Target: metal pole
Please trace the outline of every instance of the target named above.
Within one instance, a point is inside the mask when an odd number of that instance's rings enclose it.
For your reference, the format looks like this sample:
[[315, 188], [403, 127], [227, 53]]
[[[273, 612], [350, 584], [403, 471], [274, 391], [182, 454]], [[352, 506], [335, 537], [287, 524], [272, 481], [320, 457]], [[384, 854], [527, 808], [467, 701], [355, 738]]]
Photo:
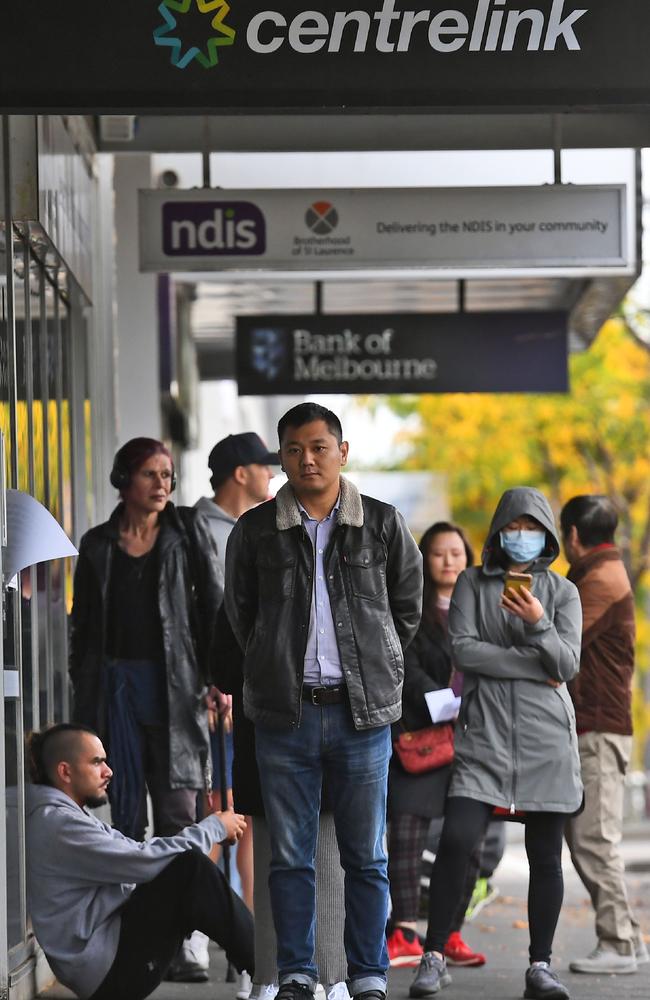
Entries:
[[557, 114], [553, 116], [553, 141], [554, 163], [554, 183], [557, 185], [562, 185], [562, 121], [561, 116]]
[[[221, 805], [222, 809], [228, 809], [228, 804], [226, 799], [228, 786], [227, 775], [226, 740], [226, 730], [223, 716], [218, 712], [218, 734], [220, 753], [220, 771]], [[229, 886], [231, 885], [231, 856], [230, 845], [224, 841], [222, 850], [224, 873], [225, 878]], [[232, 963], [228, 961], [225, 982], [236, 982], [236, 971]]]
[[203, 183], [203, 188], [211, 188], [210, 151], [210, 118], [206, 115], [203, 119], [203, 140], [202, 161]]

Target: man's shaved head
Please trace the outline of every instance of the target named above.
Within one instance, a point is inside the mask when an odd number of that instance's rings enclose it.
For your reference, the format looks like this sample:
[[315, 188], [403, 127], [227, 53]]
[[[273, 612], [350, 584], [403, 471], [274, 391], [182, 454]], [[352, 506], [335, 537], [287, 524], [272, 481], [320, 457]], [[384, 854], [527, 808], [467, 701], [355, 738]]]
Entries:
[[96, 735], [93, 730], [80, 724], [58, 724], [39, 732], [33, 732], [28, 736], [30, 776], [34, 784], [56, 785], [57, 766], [62, 762], [75, 763], [83, 746], [83, 734]]

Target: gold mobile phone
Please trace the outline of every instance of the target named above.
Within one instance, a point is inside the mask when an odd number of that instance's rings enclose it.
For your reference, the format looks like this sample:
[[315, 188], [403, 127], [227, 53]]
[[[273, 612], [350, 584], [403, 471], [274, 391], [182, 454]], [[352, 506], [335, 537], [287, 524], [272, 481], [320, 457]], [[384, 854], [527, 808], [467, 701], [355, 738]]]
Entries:
[[523, 589], [530, 591], [532, 587], [533, 578], [531, 574], [507, 571], [505, 576], [504, 585], [504, 594], [509, 589], [519, 592]]

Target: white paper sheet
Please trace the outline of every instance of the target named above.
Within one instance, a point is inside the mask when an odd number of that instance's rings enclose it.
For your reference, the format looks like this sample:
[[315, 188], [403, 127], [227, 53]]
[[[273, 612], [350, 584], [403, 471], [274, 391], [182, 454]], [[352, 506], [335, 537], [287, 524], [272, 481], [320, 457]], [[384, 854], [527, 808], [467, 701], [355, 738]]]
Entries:
[[453, 720], [457, 717], [461, 702], [461, 698], [455, 695], [451, 688], [442, 689], [442, 690], [427, 692], [425, 698], [432, 721], [434, 724]]
[[5, 580], [10, 580], [21, 570], [38, 563], [77, 554], [77, 550], [67, 536], [59, 524], [46, 508], [30, 495], [21, 491], [7, 489], [6, 494], [7, 518], [7, 546], [2, 549], [2, 571]]

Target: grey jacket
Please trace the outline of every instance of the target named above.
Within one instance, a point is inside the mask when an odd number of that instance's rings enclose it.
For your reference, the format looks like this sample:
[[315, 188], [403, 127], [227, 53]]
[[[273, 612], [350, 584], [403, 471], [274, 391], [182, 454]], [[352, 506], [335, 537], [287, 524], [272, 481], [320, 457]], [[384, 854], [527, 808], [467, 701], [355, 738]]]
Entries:
[[236, 523], [236, 519], [225, 511], [210, 498], [203, 497], [193, 506], [204, 515], [216, 544], [219, 564], [223, 575], [225, 576], [225, 558], [227, 542], [232, 529]]
[[[422, 599], [422, 569], [420, 552], [402, 516], [394, 507], [362, 495], [348, 479], [340, 477], [340, 505], [325, 556], [326, 581], [344, 678], [347, 685], [355, 728], [363, 730], [391, 723], [400, 718], [403, 675], [403, 652], [418, 629]], [[292, 489], [287, 482], [275, 497], [242, 515], [231, 533], [227, 549], [225, 608], [237, 641], [244, 652], [244, 712], [251, 721], [277, 729], [296, 727], [301, 719], [304, 663], [311, 612], [315, 554]]]
[[[565, 683], [578, 674], [582, 618], [580, 600], [575, 586], [548, 568], [560, 552], [551, 509], [542, 494], [531, 488], [521, 487], [505, 492], [496, 510], [482, 556], [482, 566], [466, 570], [457, 581], [450, 608], [449, 629], [454, 663], [465, 675], [463, 699], [456, 735], [456, 756], [449, 794], [487, 802], [511, 810], [573, 813], [581, 806], [582, 790], [574, 711]], [[547, 532], [547, 548], [528, 570], [534, 577], [532, 591], [544, 607], [545, 615], [536, 625], [528, 625], [499, 607], [504, 581], [498, 534], [513, 518], [527, 514], [542, 522]], [[563, 683], [556, 689], [545, 683], [549, 677]]]
[[120, 909], [138, 884], [149, 882], [162, 871], [176, 855], [196, 847], [207, 853], [213, 844], [222, 840], [226, 832], [221, 820], [214, 814], [172, 837], [156, 837], [142, 843], [130, 840], [80, 807], [61, 790], [42, 785], [26, 785], [26, 846], [28, 906], [35, 934], [57, 978], [82, 998], [90, 996], [99, 986], [110, 969], [117, 951], [120, 929]]

